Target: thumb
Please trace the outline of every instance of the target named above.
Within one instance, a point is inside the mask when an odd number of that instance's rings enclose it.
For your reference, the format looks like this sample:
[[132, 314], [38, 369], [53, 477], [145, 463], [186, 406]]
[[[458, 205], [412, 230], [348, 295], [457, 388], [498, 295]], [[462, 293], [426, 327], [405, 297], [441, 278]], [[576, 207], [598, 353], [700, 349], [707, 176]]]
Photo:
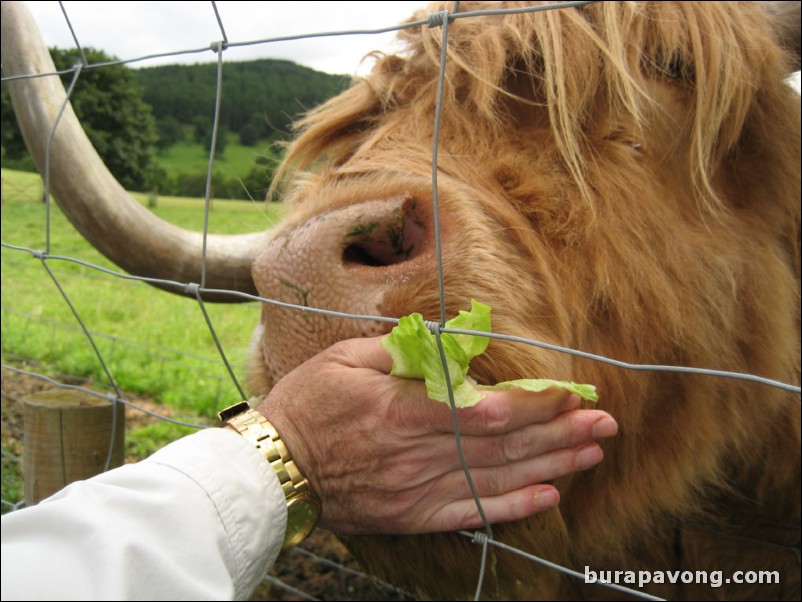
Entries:
[[328, 359], [338, 362], [345, 366], [356, 368], [364, 368], [377, 371], [388, 375], [392, 368], [393, 361], [389, 352], [382, 347], [381, 342], [384, 336], [376, 337], [348, 339], [336, 343], [328, 349], [328, 353], [332, 355]]

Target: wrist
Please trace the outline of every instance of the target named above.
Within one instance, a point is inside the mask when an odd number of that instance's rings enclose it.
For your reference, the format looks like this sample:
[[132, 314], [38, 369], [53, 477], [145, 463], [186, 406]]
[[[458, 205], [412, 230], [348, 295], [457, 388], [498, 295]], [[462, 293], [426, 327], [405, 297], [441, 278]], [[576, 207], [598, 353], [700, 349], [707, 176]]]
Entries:
[[285, 496], [288, 515], [287, 528], [282, 549], [290, 548], [304, 540], [314, 529], [320, 515], [321, 507], [320, 501], [308, 481], [301, 473], [284, 442], [271, 422], [259, 411], [251, 408], [247, 402], [241, 402], [221, 411], [218, 415], [224, 426], [241, 435], [259, 451], [274, 471], [278, 478]]

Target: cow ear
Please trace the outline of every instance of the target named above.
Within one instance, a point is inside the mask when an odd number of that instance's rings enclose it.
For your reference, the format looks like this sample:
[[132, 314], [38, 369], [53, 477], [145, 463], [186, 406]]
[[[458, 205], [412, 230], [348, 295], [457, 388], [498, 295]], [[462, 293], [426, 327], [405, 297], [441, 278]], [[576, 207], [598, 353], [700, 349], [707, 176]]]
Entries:
[[782, 46], [793, 53], [794, 61], [792, 67], [794, 71], [799, 70], [802, 63], [802, 46], [801, 41], [802, 35], [800, 22], [802, 11], [802, 4], [798, 1], [777, 1], [775, 2], [763, 2], [762, 4], [773, 17], [773, 25]]

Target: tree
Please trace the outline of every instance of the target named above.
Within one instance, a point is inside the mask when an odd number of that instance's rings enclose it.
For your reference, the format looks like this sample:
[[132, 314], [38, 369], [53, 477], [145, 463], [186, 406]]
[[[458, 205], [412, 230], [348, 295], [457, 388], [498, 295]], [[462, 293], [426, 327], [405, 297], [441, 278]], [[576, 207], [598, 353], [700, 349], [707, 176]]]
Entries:
[[205, 113], [196, 114], [192, 119], [193, 133], [193, 141], [199, 144], [205, 145], [208, 150], [209, 131], [211, 131], [213, 122], [211, 117]]
[[1, 103], [0, 114], [0, 139], [2, 143], [2, 157], [4, 166], [11, 160], [16, 161], [21, 160], [27, 153], [26, 147], [18, 129], [15, 115], [11, 104], [9, 92], [7, 86], [3, 83], [2, 92], [0, 96]]
[[[153, 167], [157, 138], [155, 123], [151, 109], [142, 99], [142, 93], [131, 70], [121, 64], [108, 66], [83, 68], [71, 97], [71, 103], [76, 114], [93, 145], [112, 173], [125, 188], [136, 190], [144, 190]], [[4, 158], [19, 159], [24, 153], [24, 146], [15, 119], [10, 118], [7, 94], [4, 88], [2, 98], [3, 105], [2, 112], [3, 126], [2, 139]], [[69, 69], [79, 62], [78, 50], [51, 49], [51, 55], [58, 71]], [[116, 60], [101, 51], [85, 47], [84, 52], [90, 65]], [[64, 76], [66, 85], [72, 77], [71, 73]]]
[[175, 144], [184, 140], [186, 135], [183, 126], [175, 117], [169, 115], [157, 121], [158, 140], [157, 145], [159, 151], [164, 151]]
[[[258, 130], [258, 139], [287, 138], [289, 123], [303, 112], [316, 106], [348, 87], [351, 78], [323, 73], [283, 60], [260, 59], [251, 61], [226, 62], [223, 71], [220, 123], [226, 125], [229, 131], [245, 137], [246, 142], [254, 132], [245, 126], [250, 123]], [[214, 112], [217, 88], [217, 67], [216, 62], [192, 65], [165, 65], [135, 69], [134, 73], [143, 88], [143, 97], [152, 107], [157, 120], [171, 115], [185, 125], [196, 125], [195, 119], [199, 114], [210, 121]]]
[[253, 146], [260, 140], [260, 132], [257, 126], [250, 122], [248, 122], [239, 130], [239, 137], [240, 143], [244, 146]]

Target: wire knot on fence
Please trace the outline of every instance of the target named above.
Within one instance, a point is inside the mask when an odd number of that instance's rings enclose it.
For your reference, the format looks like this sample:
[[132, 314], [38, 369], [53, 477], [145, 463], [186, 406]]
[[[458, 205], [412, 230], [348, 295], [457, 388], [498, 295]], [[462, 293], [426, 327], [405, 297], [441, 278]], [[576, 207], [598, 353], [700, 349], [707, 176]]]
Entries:
[[427, 24], [429, 28], [442, 27], [446, 22], [446, 21], [450, 24], [454, 22], [455, 18], [448, 10], [438, 11], [439, 12], [430, 13], [427, 18]]

